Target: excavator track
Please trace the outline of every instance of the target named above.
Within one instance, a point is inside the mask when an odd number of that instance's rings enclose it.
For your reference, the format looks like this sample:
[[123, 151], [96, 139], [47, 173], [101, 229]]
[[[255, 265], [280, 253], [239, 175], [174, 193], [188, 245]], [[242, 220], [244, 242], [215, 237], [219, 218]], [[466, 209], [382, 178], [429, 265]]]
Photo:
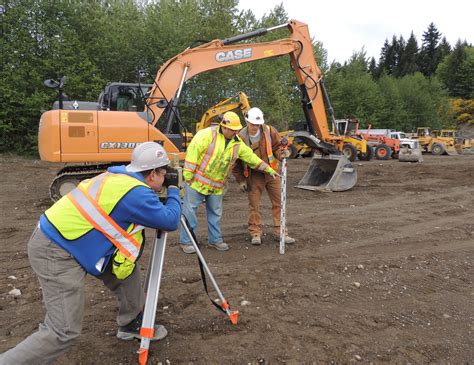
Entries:
[[100, 164], [96, 165], [75, 165], [67, 166], [60, 170], [50, 186], [50, 198], [55, 202], [75, 188], [83, 180], [92, 178], [106, 171], [108, 167], [112, 166], [112, 164]]

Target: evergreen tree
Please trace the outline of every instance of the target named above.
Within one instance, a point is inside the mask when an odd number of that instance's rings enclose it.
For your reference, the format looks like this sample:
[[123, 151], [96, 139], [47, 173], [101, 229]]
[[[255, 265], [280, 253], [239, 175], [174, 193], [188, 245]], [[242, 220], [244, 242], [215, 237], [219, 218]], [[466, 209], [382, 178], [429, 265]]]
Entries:
[[418, 50], [418, 44], [413, 32], [412, 31], [404, 49], [404, 51], [400, 58], [399, 71], [400, 69], [399, 76], [403, 77], [408, 74], [412, 74], [419, 70], [416, 62], [417, 58]]
[[373, 79], [376, 79], [378, 76], [377, 71], [377, 67], [376, 62], [374, 57], [372, 57], [369, 64], [369, 68], [368, 70]]
[[452, 50], [450, 45], [446, 38], [447, 37], [443, 37], [441, 41], [439, 46], [440, 58], [440, 62], [448, 55], [450, 54]]
[[439, 43], [441, 36], [441, 34], [436, 27], [434, 23], [430, 23], [427, 30], [423, 33], [421, 50], [419, 56], [419, 60], [418, 64], [422, 73], [426, 76], [430, 77], [434, 74], [439, 63], [441, 59], [441, 53], [439, 47]]
[[384, 72], [387, 73], [386, 65], [388, 62], [390, 50], [390, 44], [386, 38], [380, 54], [377, 72], [377, 77], [380, 77]]
[[474, 48], [466, 46], [464, 41], [464, 43], [458, 40], [451, 55], [446, 56], [442, 63], [438, 66], [437, 73], [438, 77], [447, 89], [450, 96], [461, 98], [468, 99], [473, 97], [474, 83]]
[[395, 35], [392, 40], [392, 44], [394, 56], [393, 75], [396, 77], [400, 77], [401, 73], [401, 60], [405, 51], [406, 43], [402, 36], [401, 35], [397, 41]]
[[381, 56], [379, 62], [379, 73], [386, 71], [385, 72], [389, 75], [396, 71], [398, 52], [399, 47], [398, 42], [395, 35], [392, 38], [392, 43], [390, 43], [386, 39], [381, 52]]

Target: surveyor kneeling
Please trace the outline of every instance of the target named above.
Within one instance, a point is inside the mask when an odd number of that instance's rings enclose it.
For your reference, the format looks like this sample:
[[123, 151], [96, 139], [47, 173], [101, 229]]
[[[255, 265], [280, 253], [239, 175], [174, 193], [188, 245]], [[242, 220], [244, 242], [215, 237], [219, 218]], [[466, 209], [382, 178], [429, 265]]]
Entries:
[[[130, 165], [110, 167], [107, 172], [80, 183], [78, 187], [57, 202], [43, 214], [28, 243], [28, 254], [31, 265], [38, 277], [42, 289], [46, 312], [44, 323], [40, 324], [39, 331], [31, 335], [14, 348], [0, 355], [0, 364], [50, 364], [69, 348], [81, 333], [84, 310], [84, 290], [86, 273], [92, 274], [102, 281], [117, 296], [118, 308], [117, 322], [119, 327], [117, 337], [123, 340], [139, 338], [145, 297], [140, 281], [140, 273], [137, 262], [144, 246], [144, 226], [167, 231], [177, 230], [180, 222], [181, 208], [177, 173], [168, 174], [170, 161], [163, 147], [155, 142], [146, 142], [135, 148]], [[167, 330], [162, 325], [155, 325], [153, 341], [167, 336]], [[161, 203], [156, 193], [162, 190], [162, 185], [168, 188], [166, 203]]]

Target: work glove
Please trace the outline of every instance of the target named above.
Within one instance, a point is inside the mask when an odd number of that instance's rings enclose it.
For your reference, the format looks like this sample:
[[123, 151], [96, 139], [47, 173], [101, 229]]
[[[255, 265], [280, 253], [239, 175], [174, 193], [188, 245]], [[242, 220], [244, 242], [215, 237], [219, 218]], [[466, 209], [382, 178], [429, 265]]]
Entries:
[[239, 187], [241, 191], [245, 193], [248, 192], [248, 186], [246, 181], [243, 181], [239, 183]]
[[286, 148], [282, 150], [281, 153], [281, 158], [289, 158], [291, 154], [290, 150]]
[[267, 173], [272, 177], [275, 179], [278, 177], [281, 177], [281, 175], [279, 174], [274, 170], [270, 167], [269, 167], [264, 171]]
[[123, 280], [130, 276], [133, 272], [135, 268], [135, 263], [129, 260], [117, 249], [113, 256], [112, 268], [112, 272], [119, 280]]
[[166, 169], [167, 172], [164, 179], [163, 186], [167, 187], [171, 186], [175, 186], [179, 188], [181, 188], [180, 183], [181, 180], [179, 175], [179, 171], [173, 167], [167, 166]]

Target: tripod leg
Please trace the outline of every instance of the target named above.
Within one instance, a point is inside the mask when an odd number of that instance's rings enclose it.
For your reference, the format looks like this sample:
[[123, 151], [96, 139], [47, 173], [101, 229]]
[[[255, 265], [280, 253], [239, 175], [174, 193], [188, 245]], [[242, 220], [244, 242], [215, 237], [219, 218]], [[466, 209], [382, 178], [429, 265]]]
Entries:
[[139, 352], [139, 365], [145, 365], [147, 361], [150, 341], [154, 334], [154, 329], [155, 319], [162, 273], [167, 236], [167, 232], [157, 231], [151, 255], [149, 267], [147, 271], [146, 298], [143, 317], [142, 326], [140, 330], [141, 340]]
[[184, 216], [181, 216], [181, 223], [183, 227], [188, 235], [201, 263], [204, 268], [214, 287], [221, 301], [222, 305], [221, 307], [225, 310], [233, 324], [237, 324], [238, 312], [236, 311], [231, 311], [227, 302], [219, 288], [217, 283], [212, 274], [198, 246], [195, 238], [194, 234], [189, 226], [187, 221]]

